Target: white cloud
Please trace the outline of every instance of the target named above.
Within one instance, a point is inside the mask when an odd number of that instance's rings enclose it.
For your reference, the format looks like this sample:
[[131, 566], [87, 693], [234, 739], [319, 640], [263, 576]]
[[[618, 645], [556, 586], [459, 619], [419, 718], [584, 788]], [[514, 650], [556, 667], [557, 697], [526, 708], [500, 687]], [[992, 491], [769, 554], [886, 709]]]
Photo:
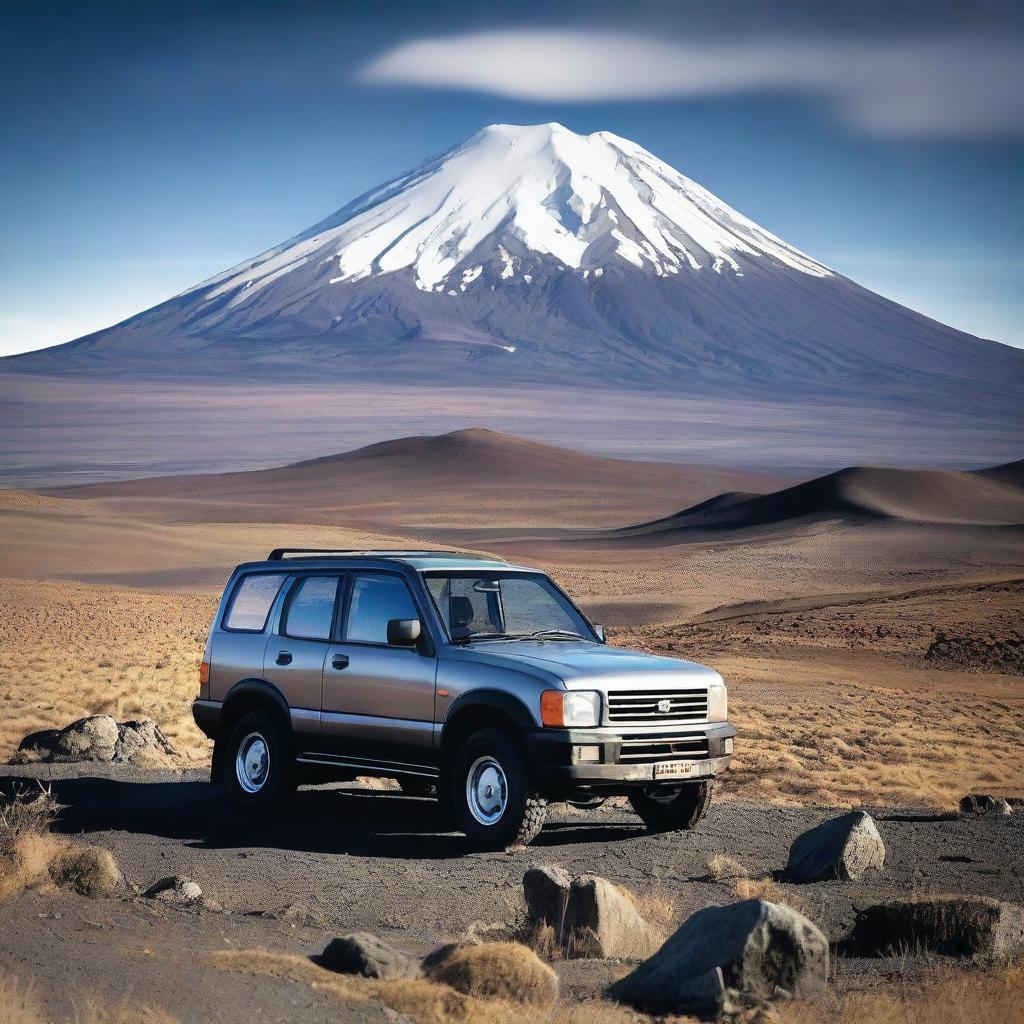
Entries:
[[591, 102], [722, 95], [746, 92], [797, 91], [819, 96], [833, 104], [846, 124], [872, 134], [941, 137], [1017, 135], [1024, 129], [1024, 51], [1020, 37], [965, 36], [891, 41], [829, 37], [672, 40], [614, 31], [510, 30], [421, 39], [403, 43], [372, 61], [357, 74], [363, 82], [478, 91], [528, 101]]

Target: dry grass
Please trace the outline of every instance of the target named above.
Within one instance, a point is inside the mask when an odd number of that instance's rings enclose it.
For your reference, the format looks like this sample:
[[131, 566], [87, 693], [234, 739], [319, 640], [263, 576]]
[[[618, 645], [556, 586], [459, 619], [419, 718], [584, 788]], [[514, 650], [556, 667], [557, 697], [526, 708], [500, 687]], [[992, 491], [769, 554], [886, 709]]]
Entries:
[[[94, 995], [90, 995], [85, 998], [81, 1007], [74, 1010], [73, 1024], [177, 1024], [177, 1019], [160, 1008], [126, 1001], [111, 1003], [101, 999]], [[44, 1013], [34, 988], [30, 985], [24, 985], [11, 976], [0, 971], [0, 1024], [67, 1024], [66, 1019], [58, 1023]]]
[[451, 987], [457, 991], [479, 999], [496, 1000], [538, 1008], [553, 1005], [558, 993], [558, 980], [553, 970], [542, 962], [535, 953], [524, 945], [512, 942], [495, 942], [464, 946], [453, 946], [424, 963], [424, 972], [431, 980]]
[[991, 973], [974, 972], [950, 967], [935, 967], [922, 979], [898, 979], [891, 989], [854, 992], [840, 996], [831, 990], [813, 999], [778, 1005], [779, 1024], [926, 1024], [1019, 1024], [1024, 1021], [1024, 966], [1017, 965]]
[[619, 885], [620, 890], [633, 903], [639, 914], [659, 932], [666, 935], [678, 921], [679, 913], [678, 901], [674, 895], [662, 886], [655, 886], [638, 894]]
[[109, 714], [118, 721], [149, 716], [158, 722], [181, 756], [182, 765], [205, 763], [210, 745], [191, 719], [191, 703], [198, 690], [198, 666], [217, 599], [206, 595], [148, 592], [110, 587], [5, 579], [0, 586], [0, 759], [8, 760], [25, 734], [44, 728], [61, 727], [90, 714]]
[[766, 877], [756, 879], [744, 878], [737, 879], [733, 887], [733, 895], [740, 900], [754, 899], [777, 903], [786, 902], [785, 894], [771, 878]]
[[81, 894], [92, 897], [112, 894], [121, 885], [122, 875], [113, 856], [101, 847], [73, 843], [52, 835], [49, 830], [56, 808], [51, 792], [37, 783], [38, 793], [26, 788], [0, 800], [0, 903], [25, 890], [53, 883], [74, 889]]
[[449, 986], [421, 979], [381, 981], [333, 973], [300, 956], [270, 952], [265, 950], [226, 950], [212, 953], [206, 961], [217, 968], [256, 976], [267, 975], [307, 986], [327, 996], [349, 1004], [381, 1003], [417, 1024], [523, 1024], [523, 1009], [500, 1001], [479, 999], [456, 991]]
[[722, 854], [715, 854], [706, 861], [707, 866], [710, 877], [717, 881], [748, 878], [749, 871], [739, 862], [733, 858]]

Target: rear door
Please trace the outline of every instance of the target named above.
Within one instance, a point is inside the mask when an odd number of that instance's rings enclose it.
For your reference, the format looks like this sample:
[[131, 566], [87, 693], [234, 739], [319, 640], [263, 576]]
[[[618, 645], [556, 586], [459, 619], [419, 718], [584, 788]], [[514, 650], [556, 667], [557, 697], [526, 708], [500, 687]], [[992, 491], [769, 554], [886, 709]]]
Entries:
[[437, 659], [414, 648], [390, 646], [387, 641], [387, 624], [390, 619], [419, 619], [425, 631], [427, 627], [424, 614], [402, 574], [377, 570], [351, 572], [341, 618], [340, 639], [330, 647], [324, 664], [322, 721], [325, 738], [332, 737], [334, 750], [381, 761], [416, 764], [429, 763], [433, 752], [434, 695]]
[[264, 677], [278, 688], [285, 697], [291, 710], [293, 726], [297, 732], [319, 733], [324, 662], [328, 651], [338, 604], [341, 576], [336, 574], [304, 574], [294, 579], [284, 600], [277, 630], [271, 634], [264, 655]]

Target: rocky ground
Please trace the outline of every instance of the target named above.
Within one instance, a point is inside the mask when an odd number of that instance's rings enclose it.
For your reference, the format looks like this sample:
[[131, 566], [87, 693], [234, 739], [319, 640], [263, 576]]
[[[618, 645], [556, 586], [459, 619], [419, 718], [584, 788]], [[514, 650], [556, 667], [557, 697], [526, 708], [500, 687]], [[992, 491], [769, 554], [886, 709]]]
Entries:
[[[61, 807], [54, 831], [111, 850], [124, 872], [125, 885], [117, 896], [90, 900], [61, 889], [30, 890], [0, 905], [0, 967], [25, 982], [32, 981], [53, 1019], [66, 1019], [85, 992], [113, 1000], [142, 998], [184, 1020], [252, 1021], [251, 978], [210, 966], [213, 951], [262, 948], [307, 956], [319, 953], [334, 935], [367, 930], [416, 955], [472, 931], [516, 927], [526, 916], [521, 877], [533, 862], [560, 864], [573, 874], [594, 873], [631, 890], [671, 928], [700, 908], [736, 900], [741, 886], [806, 913], [835, 943], [850, 930], [858, 906], [924, 893], [973, 894], [1024, 903], [1024, 815], [973, 817], [878, 808], [874, 816], [887, 851], [884, 870], [857, 882], [829, 881], [795, 886], [778, 880], [794, 838], [835, 813], [830, 808], [774, 806], [737, 801], [716, 804], [696, 833], [648, 836], [635, 817], [618, 807], [586, 812], [560, 807], [532, 847], [508, 853], [470, 853], [461, 836], [436, 832], [433, 801], [355, 786], [302, 790], [289, 810], [268, 820], [245, 817], [231, 809], [202, 773], [157, 771], [110, 765], [33, 765], [7, 768], [0, 785], [5, 790], [36, 777], [49, 784]], [[260, 979], [261, 1020], [388, 1020], [374, 1004], [352, 1005], [278, 977]], [[594, 996], [628, 968], [614, 961], [559, 961], [563, 999]], [[872, 988], [915, 965], [913, 956], [900, 961], [841, 958], [833, 963], [833, 983], [841, 989]], [[200, 885], [206, 905], [180, 906], [139, 895], [161, 877], [181, 873]], [[736, 868], [708, 863], [723, 855], [736, 860], [749, 880], [736, 880]]]

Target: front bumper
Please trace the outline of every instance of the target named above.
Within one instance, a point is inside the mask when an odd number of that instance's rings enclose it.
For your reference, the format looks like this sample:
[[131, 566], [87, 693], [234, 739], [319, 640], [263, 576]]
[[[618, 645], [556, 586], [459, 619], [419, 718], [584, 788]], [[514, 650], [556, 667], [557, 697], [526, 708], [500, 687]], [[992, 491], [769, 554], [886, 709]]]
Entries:
[[[646, 788], [653, 785], [675, 785], [714, 777], [727, 769], [732, 759], [732, 741], [736, 735], [736, 729], [726, 721], [701, 727], [643, 734], [654, 744], [663, 741], [706, 741], [700, 754], [690, 757], [679, 754], [660, 758], [655, 752], [641, 762], [623, 759], [624, 742], [636, 741], [638, 734], [604, 729], [594, 730], [536, 730], [527, 737], [538, 781], [544, 789], [558, 791], [579, 788], [599, 790]], [[579, 761], [574, 759], [574, 747], [598, 747], [599, 760]]]

